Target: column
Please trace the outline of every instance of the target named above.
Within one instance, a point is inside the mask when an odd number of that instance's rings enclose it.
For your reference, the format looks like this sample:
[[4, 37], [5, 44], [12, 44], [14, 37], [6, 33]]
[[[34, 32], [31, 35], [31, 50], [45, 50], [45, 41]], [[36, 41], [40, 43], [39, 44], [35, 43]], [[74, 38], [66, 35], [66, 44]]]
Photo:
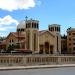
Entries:
[[45, 52], [45, 46], [43, 44], [43, 54], [47, 54]]
[[40, 51], [39, 46], [39, 32], [37, 38], [38, 36], [38, 53]]
[[50, 51], [50, 43], [49, 46], [49, 54], [51, 54]]
[[23, 57], [23, 64], [26, 65], [26, 57]]
[[10, 58], [9, 56], [9, 61], [8, 65], [10, 65]]
[[58, 64], [61, 64], [61, 57], [58, 57]]

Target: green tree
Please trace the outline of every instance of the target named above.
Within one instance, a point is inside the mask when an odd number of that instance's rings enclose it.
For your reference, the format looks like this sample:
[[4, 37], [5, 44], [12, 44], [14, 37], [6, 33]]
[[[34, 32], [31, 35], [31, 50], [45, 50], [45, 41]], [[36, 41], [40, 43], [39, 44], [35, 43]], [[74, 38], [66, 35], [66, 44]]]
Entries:
[[7, 51], [7, 52], [11, 52], [12, 51], [15, 49], [15, 45], [11, 44], [13, 45], [9, 45]]
[[7, 37], [1, 37], [0, 35], [0, 41], [2, 41]]

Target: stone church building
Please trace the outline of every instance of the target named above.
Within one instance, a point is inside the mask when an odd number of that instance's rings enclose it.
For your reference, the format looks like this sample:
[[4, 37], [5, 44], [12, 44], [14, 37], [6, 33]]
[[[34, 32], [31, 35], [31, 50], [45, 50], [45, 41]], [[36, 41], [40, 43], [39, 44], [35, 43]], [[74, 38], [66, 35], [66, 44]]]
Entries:
[[16, 32], [12, 32], [7, 36], [6, 41], [6, 47], [9, 47], [7, 46], [19, 43], [20, 45], [20, 50], [31, 50], [33, 54], [34, 53], [47, 54], [54, 54], [61, 53], [61, 38], [60, 29], [60, 25], [56, 24], [54, 24], [48, 25], [48, 29], [46, 30], [41, 30], [40, 32], [39, 27], [39, 21], [37, 20], [30, 19], [28, 20], [24, 20], [19, 23], [17, 27]]

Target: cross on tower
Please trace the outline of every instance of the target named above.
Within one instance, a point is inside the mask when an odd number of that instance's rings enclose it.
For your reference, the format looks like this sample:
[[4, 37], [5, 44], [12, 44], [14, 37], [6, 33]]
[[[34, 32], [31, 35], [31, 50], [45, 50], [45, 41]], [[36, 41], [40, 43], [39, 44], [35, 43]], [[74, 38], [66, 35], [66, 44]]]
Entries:
[[26, 16], [25, 18], [27, 22], [28, 17]]

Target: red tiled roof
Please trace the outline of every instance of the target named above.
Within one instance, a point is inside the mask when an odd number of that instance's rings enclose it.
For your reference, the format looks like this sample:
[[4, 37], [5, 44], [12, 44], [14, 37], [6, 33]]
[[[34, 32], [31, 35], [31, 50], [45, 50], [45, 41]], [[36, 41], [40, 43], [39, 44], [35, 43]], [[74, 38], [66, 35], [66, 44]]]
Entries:
[[12, 34], [16, 37], [26, 37], [24, 35], [19, 32], [11, 32], [11, 34]]
[[4, 41], [3, 39], [2, 44], [6, 44], [7, 43], [5, 39]]

